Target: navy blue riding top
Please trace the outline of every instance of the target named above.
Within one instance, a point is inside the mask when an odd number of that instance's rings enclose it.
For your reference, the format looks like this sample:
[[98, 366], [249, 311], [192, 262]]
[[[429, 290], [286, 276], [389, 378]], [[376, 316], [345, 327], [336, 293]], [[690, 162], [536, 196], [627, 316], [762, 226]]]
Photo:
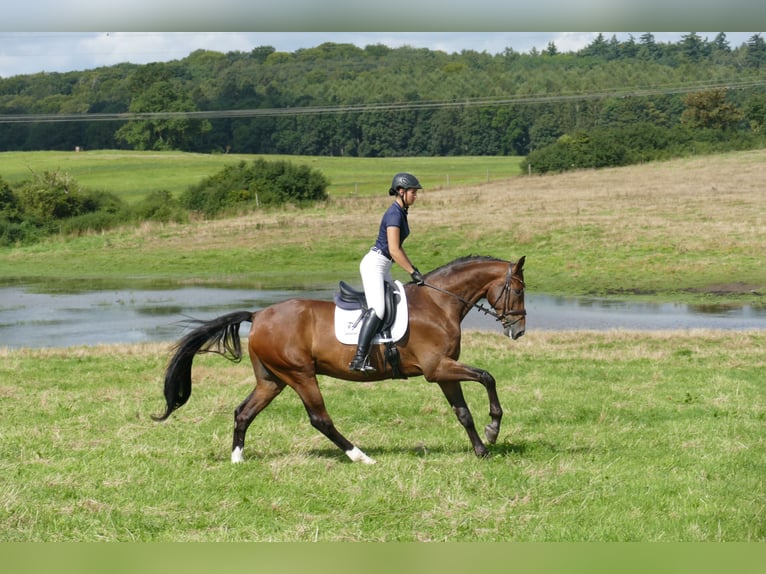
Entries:
[[395, 200], [384, 214], [380, 226], [378, 235], [375, 246], [382, 254], [391, 259], [388, 242], [387, 233], [387, 228], [392, 226], [400, 228], [400, 247], [408, 236], [410, 232], [407, 219], [407, 210], [402, 208]]

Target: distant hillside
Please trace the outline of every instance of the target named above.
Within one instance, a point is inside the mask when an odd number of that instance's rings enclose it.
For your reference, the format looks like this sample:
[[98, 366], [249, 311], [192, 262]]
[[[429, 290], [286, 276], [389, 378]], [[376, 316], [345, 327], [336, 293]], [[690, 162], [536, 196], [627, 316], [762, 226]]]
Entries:
[[525, 155], [560, 141], [582, 141], [582, 134], [642, 125], [642, 146], [662, 145], [667, 131], [683, 127], [687, 133], [672, 135], [673, 141], [696, 141], [696, 130], [727, 131], [724, 140], [740, 148], [761, 146], [766, 115], [766, 43], [758, 33], [742, 46], [731, 46], [722, 32], [710, 41], [690, 32], [675, 43], [657, 43], [650, 32], [623, 42], [600, 35], [581, 51], [562, 53], [551, 43], [544, 51], [520, 54], [510, 49], [498, 55], [469, 51], [453, 54], [425, 49], [327, 44], [286, 54], [264, 45], [247, 52], [196, 51], [181, 60], [143, 65], [126, 64], [68, 73], [45, 73], [0, 79], [0, 150], [127, 149], [371, 157], [477, 155]]

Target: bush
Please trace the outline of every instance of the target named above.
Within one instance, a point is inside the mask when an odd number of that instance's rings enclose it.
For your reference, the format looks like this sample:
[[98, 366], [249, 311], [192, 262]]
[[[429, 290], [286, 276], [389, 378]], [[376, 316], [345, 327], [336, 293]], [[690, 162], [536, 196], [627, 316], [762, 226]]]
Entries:
[[45, 172], [41, 174], [35, 174], [32, 180], [26, 181], [19, 185], [15, 193], [17, 206], [23, 214], [24, 220], [33, 220], [45, 225], [54, 221], [89, 213], [100, 211], [114, 214], [123, 210], [125, 206], [124, 202], [116, 195], [102, 191], [90, 191], [82, 189], [69, 175], [56, 172]]
[[0, 246], [35, 242], [50, 234], [78, 234], [103, 231], [120, 225], [138, 221], [182, 222], [188, 220], [188, 213], [176, 198], [167, 190], [152, 191], [134, 205], [129, 205], [116, 195], [108, 192], [87, 190], [81, 187], [69, 175], [56, 172], [46, 172], [11, 187], [0, 176]]
[[322, 173], [303, 165], [295, 165], [285, 160], [269, 161], [259, 158], [248, 164], [243, 161], [236, 165], [228, 166], [194, 186], [190, 187], [180, 198], [181, 203], [185, 208], [203, 213], [207, 216], [213, 216], [227, 209], [294, 202], [299, 203], [324, 200], [328, 197], [326, 191], [329, 181]]
[[147, 196], [133, 207], [133, 211], [134, 217], [140, 221], [158, 221], [166, 223], [172, 221], [179, 223], [188, 220], [188, 214], [183, 208], [178, 200], [174, 198], [170, 192], [166, 190], [156, 190], [150, 192]]
[[103, 191], [86, 191], [82, 191], [81, 203], [79, 213], [90, 213], [100, 211], [112, 214], [117, 214], [126, 210], [126, 203], [119, 197], [111, 193]]
[[27, 221], [18, 222], [10, 221], [0, 217], [0, 246], [10, 246], [18, 244], [33, 243], [40, 240], [48, 232]]
[[45, 172], [41, 174], [35, 174], [32, 180], [24, 182], [18, 190], [17, 194], [20, 206], [25, 215], [25, 219], [34, 219], [44, 224], [54, 220], [72, 216], [77, 214], [81, 205], [80, 189], [76, 182], [67, 175], [57, 172]]
[[128, 220], [130, 214], [124, 201], [114, 194], [102, 191], [91, 191], [83, 189], [69, 175], [56, 172], [44, 172], [12, 188], [0, 178], [0, 244], [5, 245], [34, 242], [51, 233], [79, 233], [108, 229]]
[[58, 231], [63, 234], [70, 234], [79, 235], [90, 232], [98, 232], [110, 229], [122, 223], [121, 215], [104, 211], [97, 211], [61, 220], [59, 224]]
[[537, 173], [553, 173], [576, 169], [613, 167], [698, 154], [751, 149], [763, 145], [765, 139], [757, 134], [717, 129], [696, 129], [681, 125], [674, 128], [664, 128], [647, 122], [615, 128], [594, 129], [590, 131], [561, 136], [555, 143], [531, 152], [522, 163], [522, 170]]
[[14, 222], [19, 223], [23, 220], [21, 208], [17, 197], [9, 185], [0, 176], [0, 219], [10, 222]]

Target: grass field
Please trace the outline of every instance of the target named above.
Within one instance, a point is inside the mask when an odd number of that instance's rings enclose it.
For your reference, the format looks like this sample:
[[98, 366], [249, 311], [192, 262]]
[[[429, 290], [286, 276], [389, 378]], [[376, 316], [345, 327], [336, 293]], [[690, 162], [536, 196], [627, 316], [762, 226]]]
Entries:
[[[494, 372], [506, 414], [501, 436], [489, 459], [475, 459], [463, 430], [438, 390], [420, 379], [363, 384], [321, 380], [328, 407], [339, 429], [379, 462], [376, 466], [354, 464], [310, 426], [298, 396], [288, 390], [257, 418], [249, 431], [244, 465], [229, 463], [233, 409], [253, 385], [249, 364], [234, 365], [216, 356], [197, 357], [191, 401], [162, 425], [148, 418], [162, 410], [161, 375], [169, 350], [163, 345], [3, 351], [0, 362], [0, 437], [0, 540], [18, 541], [766, 541], [766, 389], [764, 385], [766, 332], [531, 333], [515, 343], [494, 334], [468, 332], [463, 359]], [[477, 423], [487, 421], [487, 398], [479, 385], [464, 385]]]
[[[0, 541], [16, 541], [760, 541], [766, 540], [765, 332], [530, 332], [513, 344], [495, 333], [467, 333], [462, 358], [494, 373], [506, 414], [500, 438], [488, 460], [475, 459], [464, 432], [437, 388], [418, 380], [364, 384], [321, 380], [328, 407], [339, 429], [379, 462], [373, 467], [352, 464], [310, 425], [297, 395], [287, 390], [250, 427], [243, 466], [229, 464], [233, 409], [253, 387], [249, 364], [233, 365], [217, 357], [199, 356], [194, 371], [195, 389], [189, 404], [160, 426], [148, 418], [162, 409], [161, 377], [170, 352], [167, 345], [104, 346], [49, 350], [0, 350]], [[526, 276], [529, 291], [571, 295], [586, 294], [705, 303], [764, 305], [766, 234], [766, 150], [622, 168], [548, 176], [438, 184], [445, 164], [388, 160], [363, 168], [335, 164], [340, 173], [362, 173], [386, 181], [398, 169], [412, 169], [427, 185], [409, 215], [413, 234], [406, 245], [411, 258], [424, 271], [469, 253], [511, 258], [527, 255]], [[341, 193], [316, 207], [263, 210], [228, 219], [130, 228], [76, 237], [55, 237], [36, 245], [0, 249], [0, 276], [3, 282], [38, 282], [44, 288], [84, 289], [135, 282], [221, 284], [267, 287], [324, 285], [357, 277], [358, 261], [371, 242], [388, 198], [379, 185]], [[102, 185], [124, 185], [120, 193], [137, 198], [160, 167], [152, 157], [111, 161]], [[487, 420], [486, 396], [478, 385], [464, 385], [477, 423]], [[187, 156], [173, 159], [171, 171], [194, 171]], [[8, 155], [0, 155], [0, 174], [7, 178]]]
[[[423, 272], [470, 253], [513, 259], [526, 255], [529, 291], [568, 295], [596, 295], [713, 304], [750, 304], [763, 306], [766, 289], [766, 198], [762, 184], [766, 176], [766, 149], [629, 167], [538, 177], [516, 176], [488, 183], [433, 188], [424, 175], [425, 189], [410, 213], [411, 238], [407, 242], [408, 255]], [[131, 281], [220, 284], [268, 288], [325, 287], [341, 279], [356, 280], [359, 260], [374, 239], [380, 216], [391, 200], [383, 190], [396, 166], [408, 167], [417, 160], [367, 160], [366, 168], [349, 170], [344, 177], [363, 172], [381, 181], [373, 194], [339, 197], [311, 208], [288, 207], [253, 212], [226, 219], [185, 224], [152, 224], [77, 237], [56, 237], [37, 245], [0, 249], [0, 277], [10, 281], [84, 288]], [[145, 189], [143, 169], [118, 161], [124, 170], [110, 180], [130, 182], [133, 189]], [[475, 162], [495, 160], [435, 158], [419, 160], [435, 174], [460, 160], [464, 169]], [[172, 161], [176, 172], [188, 161], [190, 173], [197, 156]]]
[[168, 190], [176, 195], [228, 165], [261, 157], [271, 160], [283, 160], [306, 165], [321, 170], [331, 181], [328, 191], [330, 197], [367, 196], [386, 192], [394, 172], [408, 170], [417, 173], [422, 184], [430, 188], [437, 188], [485, 183], [519, 175], [522, 157], [389, 158], [373, 159], [365, 158], [188, 154], [177, 152], [143, 152], [104, 150], [81, 152], [0, 152], [0, 176], [12, 183], [28, 179], [34, 173], [58, 171], [70, 174], [79, 184], [87, 188], [114, 192], [129, 201], [140, 199], [151, 190]]

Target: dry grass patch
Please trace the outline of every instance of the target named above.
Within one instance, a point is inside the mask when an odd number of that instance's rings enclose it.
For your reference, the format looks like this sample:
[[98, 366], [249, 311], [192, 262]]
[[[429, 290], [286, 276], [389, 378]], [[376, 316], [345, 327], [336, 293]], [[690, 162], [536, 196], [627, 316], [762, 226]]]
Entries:
[[[410, 215], [411, 225], [428, 238], [432, 230], [447, 224], [458, 229], [475, 229], [485, 234], [506, 232], [520, 235], [517, 241], [524, 242], [533, 234], [539, 236], [565, 227], [595, 226], [601, 229], [604, 243], [648, 236], [658, 243], [668, 240], [681, 249], [717, 248], [723, 242], [747, 242], [748, 247], [766, 246], [766, 195], [758, 192], [760, 183], [766, 176], [766, 152], [759, 151], [646, 165], [532, 177], [521, 177], [476, 186], [427, 189], [422, 192]], [[382, 193], [379, 197], [342, 198], [330, 200], [317, 210], [286, 207], [276, 211], [264, 210], [228, 219], [199, 221], [193, 225], [149, 224], [136, 233], [167, 247], [200, 245], [209, 248], [242, 243], [246, 245], [307, 240], [329, 233], [331, 238], [372, 235], [391, 198]]]

